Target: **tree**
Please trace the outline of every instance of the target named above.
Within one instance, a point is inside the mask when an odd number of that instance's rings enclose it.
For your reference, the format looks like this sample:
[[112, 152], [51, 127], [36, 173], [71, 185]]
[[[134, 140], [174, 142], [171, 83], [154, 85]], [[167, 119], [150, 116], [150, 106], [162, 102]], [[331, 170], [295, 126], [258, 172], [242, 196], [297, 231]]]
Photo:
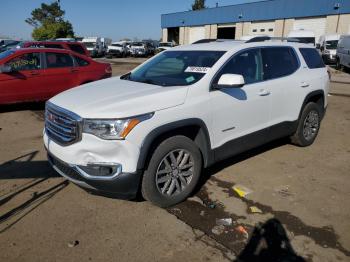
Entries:
[[32, 37], [36, 40], [42, 40], [58, 38], [74, 38], [74, 33], [72, 25], [68, 20], [64, 20], [65, 11], [61, 9], [61, 8], [58, 2], [54, 2], [49, 4], [42, 3], [40, 8], [34, 9], [31, 13], [32, 18], [26, 18], [25, 22], [34, 27], [32, 34]]
[[199, 10], [207, 8], [205, 5], [205, 0], [195, 0], [194, 3], [193, 5], [192, 3], [192, 10]]

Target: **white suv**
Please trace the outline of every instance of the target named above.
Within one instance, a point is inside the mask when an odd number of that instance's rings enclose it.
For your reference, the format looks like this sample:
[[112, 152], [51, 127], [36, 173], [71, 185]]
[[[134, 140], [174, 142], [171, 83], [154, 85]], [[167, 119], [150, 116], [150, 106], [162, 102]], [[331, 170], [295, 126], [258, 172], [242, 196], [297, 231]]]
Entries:
[[177, 47], [159, 54], [125, 75], [87, 84], [61, 93], [47, 102], [44, 141], [50, 163], [58, 173], [82, 187], [131, 198], [141, 191], [144, 198], [162, 207], [171, 206], [184, 200], [190, 195], [199, 180], [202, 170], [216, 162], [279, 138], [289, 136], [294, 144], [301, 146], [312, 145], [317, 135], [326, 109], [329, 80], [327, 71], [317, 50], [309, 45], [277, 41], [256, 42], [252, 39], [249, 43], [236, 41], [215, 42]]

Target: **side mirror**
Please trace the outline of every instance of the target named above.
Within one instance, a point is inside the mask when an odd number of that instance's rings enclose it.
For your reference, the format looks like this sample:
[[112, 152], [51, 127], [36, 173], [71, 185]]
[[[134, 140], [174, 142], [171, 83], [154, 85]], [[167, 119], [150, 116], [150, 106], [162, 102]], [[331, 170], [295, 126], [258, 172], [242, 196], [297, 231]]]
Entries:
[[243, 76], [242, 75], [234, 74], [223, 74], [220, 78], [217, 85], [217, 88], [239, 88], [244, 86], [245, 85], [245, 81]]
[[320, 49], [321, 45], [320, 47], [320, 44], [316, 44], [316, 48], [319, 49]]
[[15, 71], [11, 66], [5, 65], [0, 65], [0, 73], [10, 73]]

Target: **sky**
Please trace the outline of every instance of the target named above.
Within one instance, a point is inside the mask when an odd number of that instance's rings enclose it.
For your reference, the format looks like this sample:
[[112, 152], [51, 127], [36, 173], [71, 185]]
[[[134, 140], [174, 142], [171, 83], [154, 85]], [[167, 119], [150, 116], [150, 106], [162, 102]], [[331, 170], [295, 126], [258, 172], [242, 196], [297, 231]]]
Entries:
[[[95, 36], [108, 37], [117, 40], [124, 38], [152, 39], [159, 40], [161, 36], [161, 14], [185, 11], [189, 10], [194, 0], [61, 0], [61, 8], [66, 11], [65, 18], [69, 20], [73, 25], [74, 31], [77, 36]], [[50, 3], [54, 0], [1, 0], [0, 11], [0, 37], [6, 36], [12, 38], [31, 39], [31, 33], [33, 28], [23, 21], [30, 16], [31, 11], [40, 6], [42, 2]], [[217, 2], [221, 6], [250, 2], [255, 2], [260, 0], [206, 0], [207, 7], [215, 7]]]

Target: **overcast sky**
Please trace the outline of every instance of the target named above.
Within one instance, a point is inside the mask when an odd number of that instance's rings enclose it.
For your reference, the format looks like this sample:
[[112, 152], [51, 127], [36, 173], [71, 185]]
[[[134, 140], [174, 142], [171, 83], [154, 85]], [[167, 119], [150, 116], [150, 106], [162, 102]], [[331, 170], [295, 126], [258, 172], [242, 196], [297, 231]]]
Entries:
[[[100, 36], [109, 37], [114, 40], [118, 40], [125, 37], [132, 38], [147, 39], [145, 38], [159, 39], [161, 34], [161, 25], [160, 20], [162, 14], [189, 10], [194, 0], [87, 0], [61, 0], [61, 6], [66, 12], [65, 18], [69, 20], [73, 25], [76, 36]], [[0, 11], [0, 36], [7, 36], [13, 38], [31, 39], [31, 35], [32, 27], [23, 21], [30, 16], [31, 11], [35, 8], [39, 7], [42, 2], [50, 3], [54, 1], [34, 0], [1, 0]], [[213, 8], [218, 1], [220, 6], [249, 2], [255, 2], [260, 0], [207, 0], [206, 5]]]

